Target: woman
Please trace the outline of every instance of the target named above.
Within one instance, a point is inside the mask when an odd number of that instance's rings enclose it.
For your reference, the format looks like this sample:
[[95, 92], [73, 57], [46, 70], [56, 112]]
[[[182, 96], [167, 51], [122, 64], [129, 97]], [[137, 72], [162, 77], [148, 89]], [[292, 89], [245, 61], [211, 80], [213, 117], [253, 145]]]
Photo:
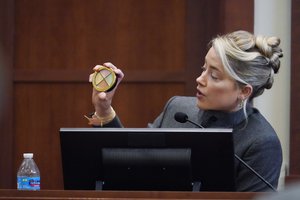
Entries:
[[[232, 33], [217, 37], [211, 41], [211, 46], [205, 58], [202, 74], [196, 79], [197, 85], [197, 93], [196, 97], [174, 97], [169, 100], [163, 111], [154, 122], [148, 125], [149, 127], [160, 128], [169, 128], [186, 127], [195, 128], [196, 126], [190, 123], [183, 124], [175, 121], [174, 114], [178, 112], [182, 112], [186, 113], [191, 121], [194, 121], [206, 128], [233, 128], [233, 132], [235, 153], [271, 184], [276, 188], [278, 183], [282, 161], [282, 152], [280, 142], [274, 130], [264, 117], [260, 113], [251, 103], [254, 98], [262, 94], [265, 89], [271, 89], [273, 82], [273, 76], [278, 72], [280, 65], [279, 59], [283, 56], [280, 46], [280, 39], [276, 37], [271, 37], [255, 36], [248, 32], [244, 31], [237, 31]], [[108, 93], [97, 92], [94, 88], [92, 98], [95, 109], [94, 115], [89, 119], [90, 123], [95, 126], [114, 127], [123, 127], [111, 106], [111, 102], [116, 89]], [[240, 162], [236, 162], [236, 191], [265, 191], [270, 189], [267, 185], [255, 176], [250, 170], [243, 166]], [[121, 70], [117, 68], [111, 63], [105, 63], [104, 65], [113, 69], [117, 75], [119, 84], [124, 75]], [[94, 70], [98, 70], [100, 66], [96, 66]]]

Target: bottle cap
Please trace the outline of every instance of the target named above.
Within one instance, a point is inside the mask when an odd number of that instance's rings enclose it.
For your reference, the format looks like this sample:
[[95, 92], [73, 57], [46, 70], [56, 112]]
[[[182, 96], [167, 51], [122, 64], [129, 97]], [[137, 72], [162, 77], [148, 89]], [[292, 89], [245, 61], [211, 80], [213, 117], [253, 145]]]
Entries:
[[117, 80], [116, 75], [112, 69], [108, 67], [102, 66], [101, 66], [98, 71], [95, 72], [93, 76], [92, 81], [93, 86], [97, 91], [102, 92], [107, 92], [111, 90], [115, 87]]
[[25, 158], [33, 158], [33, 153], [24, 153], [23, 156]]

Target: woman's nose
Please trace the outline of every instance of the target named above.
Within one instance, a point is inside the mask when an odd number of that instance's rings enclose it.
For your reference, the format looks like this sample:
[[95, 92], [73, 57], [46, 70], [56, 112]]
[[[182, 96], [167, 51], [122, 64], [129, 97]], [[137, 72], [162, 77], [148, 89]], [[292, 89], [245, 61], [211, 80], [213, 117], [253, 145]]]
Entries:
[[199, 75], [201, 76], [198, 76], [196, 80], [197, 84], [204, 86], [206, 85], [205, 72], [203, 72]]

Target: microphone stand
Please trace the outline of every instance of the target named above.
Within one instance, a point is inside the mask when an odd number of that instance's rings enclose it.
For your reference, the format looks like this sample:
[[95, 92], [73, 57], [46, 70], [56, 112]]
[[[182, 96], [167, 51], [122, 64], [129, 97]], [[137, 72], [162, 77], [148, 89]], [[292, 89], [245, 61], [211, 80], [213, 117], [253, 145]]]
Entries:
[[235, 158], [241, 162], [244, 166], [250, 170], [259, 178], [266, 184], [274, 191], [277, 192], [277, 190], [267, 181], [251, 167], [244, 161], [238, 156], [235, 154], [234, 153]]

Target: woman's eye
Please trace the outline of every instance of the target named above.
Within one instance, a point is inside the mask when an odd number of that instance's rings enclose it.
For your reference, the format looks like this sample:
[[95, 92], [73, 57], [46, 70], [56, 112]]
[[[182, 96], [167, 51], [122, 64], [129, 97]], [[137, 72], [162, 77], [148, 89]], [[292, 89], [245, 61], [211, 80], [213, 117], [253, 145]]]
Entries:
[[216, 74], [212, 73], [211, 74], [212, 79], [216, 80], [220, 79], [219, 78]]

